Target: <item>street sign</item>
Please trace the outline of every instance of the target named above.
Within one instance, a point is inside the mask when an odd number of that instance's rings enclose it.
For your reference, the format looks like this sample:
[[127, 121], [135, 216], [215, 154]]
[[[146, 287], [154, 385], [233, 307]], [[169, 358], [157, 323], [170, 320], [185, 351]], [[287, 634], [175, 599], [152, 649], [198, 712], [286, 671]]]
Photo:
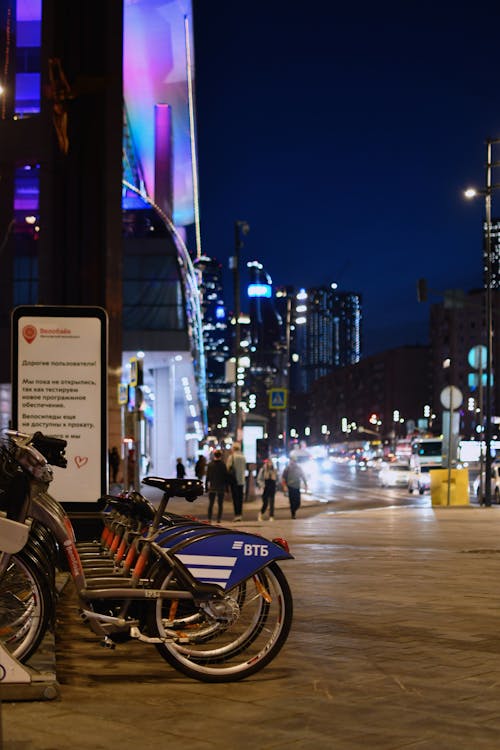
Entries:
[[487, 365], [487, 350], [486, 346], [482, 345], [478, 345], [471, 348], [468, 353], [468, 361], [470, 366], [475, 369], [485, 370]]
[[118, 402], [121, 406], [127, 404], [128, 400], [128, 393], [129, 387], [127, 383], [122, 383], [122, 382], [118, 384]]
[[284, 388], [274, 388], [269, 390], [269, 409], [287, 409], [287, 397], [288, 391]]
[[446, 386], [441, 392], [440, 397], [441, 403], [444, 408], [452, 411], [459, 408], [462, 404], [463, 398], [462, 392], [455, 386]]

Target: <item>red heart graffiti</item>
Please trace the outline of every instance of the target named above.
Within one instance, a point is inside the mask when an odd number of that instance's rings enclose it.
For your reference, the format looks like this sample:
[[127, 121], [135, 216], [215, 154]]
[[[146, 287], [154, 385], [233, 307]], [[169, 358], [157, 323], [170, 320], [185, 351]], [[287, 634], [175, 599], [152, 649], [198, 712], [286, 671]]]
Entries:
[[76, 456], [75, 456], [74, 460], [77, 467], [78, 468], [80, 468], [84, 466], [88, 461], [88, 457]]

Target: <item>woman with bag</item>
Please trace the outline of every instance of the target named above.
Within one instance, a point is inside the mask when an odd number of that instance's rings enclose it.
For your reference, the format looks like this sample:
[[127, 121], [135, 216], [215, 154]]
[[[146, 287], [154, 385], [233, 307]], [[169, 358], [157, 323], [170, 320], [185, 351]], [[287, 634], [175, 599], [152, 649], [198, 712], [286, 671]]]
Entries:
[[264, 459], [263, 465], [259, 471], [257, 477], [257, 487], [259, 488], [263, 485], [264, 487], [262, 495], [262, 506], [257, 518], [258, 521], [262, 521], [269, 504], [269, 521], [274, 521], [274, 510], [276, 487], [277, 477], [277, 473], [271, 460], [269, 459]]

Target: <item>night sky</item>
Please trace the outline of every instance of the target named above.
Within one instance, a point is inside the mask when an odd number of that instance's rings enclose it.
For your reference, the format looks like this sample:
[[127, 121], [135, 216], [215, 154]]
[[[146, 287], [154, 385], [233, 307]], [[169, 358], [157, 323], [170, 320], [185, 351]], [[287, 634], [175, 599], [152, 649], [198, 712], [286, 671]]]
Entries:
[[[257, 259], [264, 263], [275, 285], [317, 286], [336, 281], [341, 291], [360, 292], [363, 302], [363, 356], [396, 346], [428, 342], [429, 305], [416, 302], [416, 280], [424, 276], [432, 290], [479, 288], [482, 284], [482, 229], [484, 198], [470, 203], [461, 196], [467, 185], [485, 186], [485, 138], [500, 137], [500, 3], [479, 2], [461, 7], [453, 2], [401, 0], [397, 2], [309, 3], [280, 0], [194, 0], [197, 129], [202, 250], [225, 263], [233, 251], [234, 220], [246, 220], [252, 227], [242, 250], [242, 261]], [[493, 200], [493, 217], [500, 216], [500, 190]], [[493, 182], [500, 182], [500, 169], [494, 171]], [[500, 162], [500, 143], [493, 157]]]

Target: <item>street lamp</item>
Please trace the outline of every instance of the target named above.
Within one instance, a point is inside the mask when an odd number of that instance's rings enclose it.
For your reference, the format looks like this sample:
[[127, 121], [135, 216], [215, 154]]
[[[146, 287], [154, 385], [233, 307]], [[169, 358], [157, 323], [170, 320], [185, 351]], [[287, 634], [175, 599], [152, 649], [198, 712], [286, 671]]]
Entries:
[[492, 345], [493, 335], [492, 312], [492, 291], [491, 287], [492, 279], [491, 236], [491, 199], [493, 190], [500, 187], [500, 184], [492, 184], [492, 168], [500, 166], [500, 162], [492, 162], [492, 145], [500, 143], [500, 139], [486, 139], [486, 163], [485, 186], [484, 190], [467, 189], [464, 194], [468, 198], [473, 198], [477, 195], [483, 195], [485, 199], [485, 226], [486, 230], [485, 245], [485, 273], [486, 293], [485, 297], [486, 315], [486, 379], [485, 396], [486, 402], [484, 411], [485, 415], [485, 428], [484, 432], [485, 452], [485, 483], [484, 502], [486, 506], [491, 506], [491, 483], [490, 479], [492, 459], [491, 455], [492, 409], [491, 396], [492, 374]]
[[249, 224], [245, 221], [237, 220], [234, 225], [234, 255], [230, 260], [230, 268], [233, 272], [233, 290], [235, 314], [235, 327], [234, 346], [235, 368], [235, 440], [240, 441], [242, 437], [242, 415], [241, 404], [242, 394], [241, 379], [239, 375], [241, 347], [241, 332], [240, 323], [241, 309], [240, 286], [240, 251], [243, 246], [242, 237], [248, 234], [250, 230]]

